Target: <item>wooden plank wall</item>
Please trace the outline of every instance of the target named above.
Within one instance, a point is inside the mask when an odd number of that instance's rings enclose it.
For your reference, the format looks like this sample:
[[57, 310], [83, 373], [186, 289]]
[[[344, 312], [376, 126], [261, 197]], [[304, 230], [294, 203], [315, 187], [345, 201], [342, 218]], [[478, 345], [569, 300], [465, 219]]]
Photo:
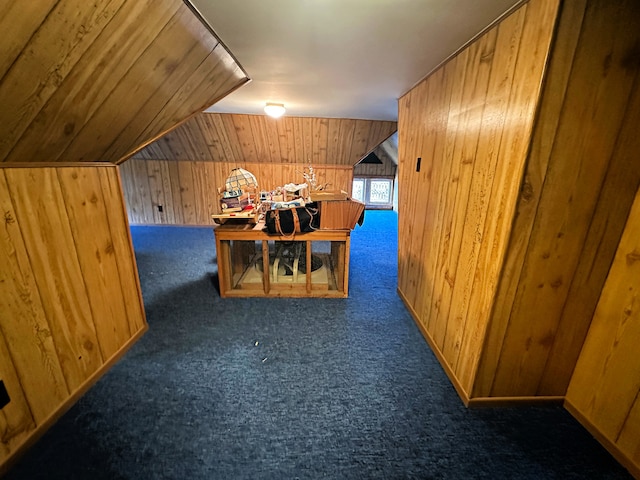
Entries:
[[[261, 189], [270, 190], [288, 183], [304, 183], [301, 172], [305, 165], [291, 163], [285, 164], [240, 162], [236, 163], [201, 161], [150, 160], [131, 159], [120, 166], [130, 224], [212, 225], [211, 214], [220, 212], [218, 188], [224, 188], [225, 181], [233, 168], [243, 167], [255, 175]], [[314, 167], [319, 184], [329, 184], [328, 189], [340, 189], [351, 193], [352, 175], [352, 166], [319, 165]], [[162, 205], [162, 213], [158, 210]]]
[[640, 194], [639, 190], [611, 268], [596, 308], [592, 323], [568, 388], [565, 405], [597, 438], [607, 446], [636, 477], [640, 479], [640, 357], [637, 352], [640, 341]]
[[243, 167], [256, 175], [261, 188], [268, 190], [291, 182], [300, 183], [304, 181], [301, 172], [311, 164], [317, 175], [318, 183], [329, 189], [351, 192], [353, 177], [353, 165], [377, 147], [397, 130], [396, 122], [344, 119], [289, 117], [275, 119], [262, 115], [201, 113], [146, 147], [120, 166], [130, 223], [140, 224], [211, 225], [210, 214], [219, 212], [218, 188], [224, 186], [224, 181], [234, 167]]
[[4, 382], [11, 400], [2, 410], [2, 440], [0, 444], [0, 473], [4, 471], [14, 455], [41, 433], [83, 393], [147, 328], [135, 262], [117, 168], [112, 165], [91, 167], [76, 165], [53, 168], [0, 168], [0, 207], [3, 214], [0, 230], [0, 377]]
[[0, 53], [0, 162], [80, 162], [105, 161], [117, 163], [197, 112], [206, 108], [249, 79], [223, 45], [181, 0], [40, 0], [35, 2], [1, 2], [0, 7], [0, 31], [4, 33]]
[[397, 166], [383, 148], [377, 146], [373, 151], [383, 164], [371, 164], [359, 163], [354, 166], [354, 177], [378, 177], [395, 178], [397, 171]]
[[[398, 288], [399, 292], [463, 398], [468, 398], [501, 271], [528, 149], [547, 56], [549, 51], [558, 7], [558, 1], [531, 0], [485, 33], [400, 99], [399, 108], [399, 251]], [[422, 160], [417, 172], [417, 158]]]
[[201, 113], [139, 152], [134, 158], [153, 160], [161, 159], [242, 163], [293, 163], [317, 166], [324, 165], [354, 165], [396, 131], [398, 123], [386, 121], [301, 117], [282, 117], [276, 120], [264, 115]]
[[473, 396], [564, 396], [636, 192], [640, 184], [640, 165], [638, 161], [640, 113], [640, 61], [637, 54], [640, 41], [640, 3], [633, 0], [582, 0], [564, 4], [549, 70], [510, 243], [483, 354]]

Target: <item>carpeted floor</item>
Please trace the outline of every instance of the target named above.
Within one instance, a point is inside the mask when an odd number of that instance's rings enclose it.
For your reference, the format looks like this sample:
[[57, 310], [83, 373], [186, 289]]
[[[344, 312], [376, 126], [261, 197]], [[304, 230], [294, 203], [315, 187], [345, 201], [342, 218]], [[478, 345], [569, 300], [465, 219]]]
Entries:
[[558, 479], [626, 479], [632, 477], [562, 408], [506, 408], [466, 410], [396, 293], [397, 252], [396, 213], [387, 211], [367, 211], [364, 227], [357, 227], [352, 236], [350, 297], [346, 299], [221, 299], [217, 291], [216, 264], [213, 232], [209, 228], [131, 227], [150, 331], [45, 435], [8, 475], [9, 479]]

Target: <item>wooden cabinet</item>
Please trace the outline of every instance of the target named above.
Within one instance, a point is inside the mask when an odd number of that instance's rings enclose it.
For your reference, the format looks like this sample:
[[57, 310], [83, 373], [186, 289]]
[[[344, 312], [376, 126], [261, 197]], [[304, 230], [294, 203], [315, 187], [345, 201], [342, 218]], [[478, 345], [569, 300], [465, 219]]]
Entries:
[[348, 297], [350, 230], [321, 230], [296, 235], [292, 238], [269, 234], [263, 231], [264, 224], [236, 224], [226, 223], [214, 229], [216, 242], [218, 273], [221, 297]]

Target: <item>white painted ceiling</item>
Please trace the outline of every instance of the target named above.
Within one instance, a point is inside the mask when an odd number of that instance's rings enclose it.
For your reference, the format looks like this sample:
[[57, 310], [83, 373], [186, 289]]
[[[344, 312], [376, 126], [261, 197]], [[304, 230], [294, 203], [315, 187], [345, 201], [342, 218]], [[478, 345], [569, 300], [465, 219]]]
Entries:
[[430, 72], [521, 0], [190, 0], [246, 71], [251, 81], [208, 109], [213, 112], [262, 114], [266, 102], [284, 103], [290, 116], [369, 119], [374, 120], [397, 120], [397, 100]]

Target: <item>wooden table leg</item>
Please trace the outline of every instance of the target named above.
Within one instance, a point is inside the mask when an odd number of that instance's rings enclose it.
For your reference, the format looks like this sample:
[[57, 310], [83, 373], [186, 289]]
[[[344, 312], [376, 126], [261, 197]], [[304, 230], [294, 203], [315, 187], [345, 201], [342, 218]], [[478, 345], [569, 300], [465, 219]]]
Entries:
[[311, 241], [306, 241], [306, 287], [307, 293], [311, 293], [312, 289], [311, 275], [312, 273], [312, 262]]
[[270, 273], [269, 250], [268, 241], [264, 240], [262, 242], [262, 249], [263, 271], [263, 283], [264, 293], [268, 294], [270, 290]]

